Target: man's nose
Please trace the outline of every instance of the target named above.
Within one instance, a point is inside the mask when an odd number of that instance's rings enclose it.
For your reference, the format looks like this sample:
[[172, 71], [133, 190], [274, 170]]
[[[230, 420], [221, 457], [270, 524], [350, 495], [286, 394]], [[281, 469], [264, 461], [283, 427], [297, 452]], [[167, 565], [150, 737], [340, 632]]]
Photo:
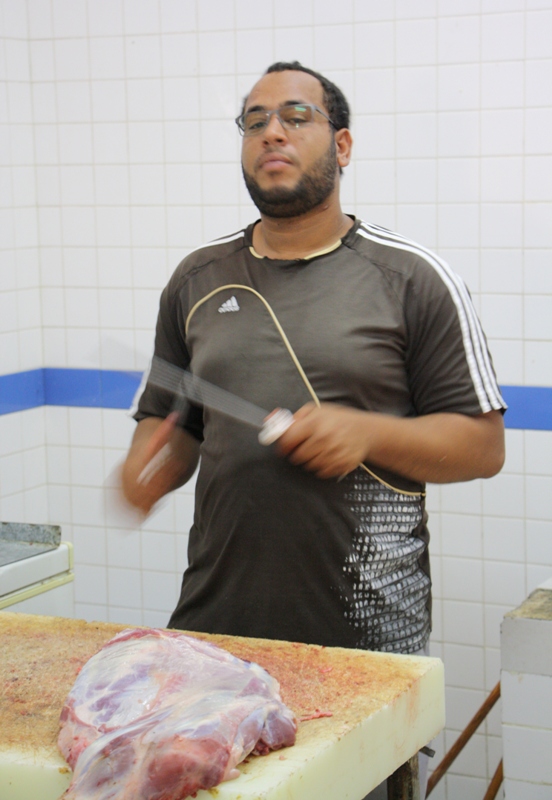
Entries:
[[273, 140], [281, 141], [287, 139], [287, 132], [276, 113], [273, 113], [270, 117], [266, 126], [263, 132], [263, 137], [268, 141], [275, 141]]

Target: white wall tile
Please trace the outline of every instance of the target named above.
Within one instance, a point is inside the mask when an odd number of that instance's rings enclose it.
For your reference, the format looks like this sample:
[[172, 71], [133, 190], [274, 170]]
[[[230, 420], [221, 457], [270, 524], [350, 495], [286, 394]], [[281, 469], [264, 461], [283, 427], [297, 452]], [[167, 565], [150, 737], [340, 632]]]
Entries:
[[526, 296], [524, 299], [524, 333], [527, 338], [548, 340], [552, 339], [552, 297], [540, 296]]
[[[425, 159], [399, 159], [396, 164], [397, 186], [397, 201], [401, 203], [432, 203], [436, 201], [437, 189], [436, 165], [433, 160]], [[393, 167], [395, 162], [391, 162]]]
[[550, 785], [531, 783], [524, 781], [516, 781], [505, 777], [504, 785], [506, 794], [508, 800], [548, 800], [550, 793]]
[[160, 17], [158, 4], [149, 2], [149, 0], [123, 0], [124, 26], [126, 34], [140, 34], [157, 33], [160, 28]]
[[396, 67], [397, 93], [397, 111], [404, 112], [434, 111], [437, 106], [437, 72], [434, 66], [414, 66], [410, 67]]
[[354, 39], [355, 69], [361, 69], [375, 67], [390, 67], [394, 65], [395, 47], [395, 35], [393, 22], [382, 22], [357, 23], [354, 28]]
[[443, 600], [443, 633], [445, 641], [456, 644], [482, 646], [485, 640], [483, 607], [480, 603], [462, 602], [451, 600]]
[[516, 203], [483, 203], [481, 210], [481, 243], [483, 247], [521, 247], [523, 238], [523, 205]]
[[524, 273], [523, 264], [523, 250], [514, 248], [510, 249], [486, 248], [481, 251], [481, 291], [488, 294], [494, 292], [518, 294], [522, 291]]
[[96, 80], [101, 79], [120, 79], [125, 77], [125, 53], [124, 38], [112, 35], [103, 37], [93, 38], [89, 40], [90, 55], [90, 72], [92, 79]]
[[176, 605], [178, 599], [177, 580], [175, 574], [171, 574], [149, 570], [142, 573], [144, 606], [147, 610], [162, 611], [166, 612], [167, 620]]
[[485, 623], [485, 645], [488, 647], [500, 648], [500, 637], [502, 621], [506, 613], [512, 611], [511, 606], [505, 605], [494, 605], [487, 602], [484, 606]]
[[87, 23], [86, 4], [85, 0], [53, 0], [52, 6], [53, 10], [53, 21], [54, 35], [57, 37], [74, 37], [87, 35]]
[[86, 621], [91, 622], [98, 621], [105, 622], [109, 621], [108, 616], [108, 610], [106, 605], [90, 603], [79, 603], [75, 602], [74, 608], [75, 616], [74, 618], [83, 619]]
[[89, 35], [92, 37], [121, 35], [123, 32], [123, 15], [122, 0], [93, 0], [88, 6], [88, 23]]
[[63, 124], [58, 126], [59, 138], [59, 149], [60, 163], [69, 164], [76, 164], [91, 163], [92, 159], [92, 140], [90, 127], [86, 124]]
[[71, 486], [72, 523], [77, 524], [89, 524], [95, 526], [100, 526], [105, 525], [105, 504], [102, 490], [98, 488]]
[[5, 76], [8, 81], [26, 81], [30, 80], [29, 58], [29, 46], [27, 41], [16, 39], [6, 39], [4, 42]]
[[164, 572], [174, 572], [176, 559], [176, 542], [174, 534], [170, 533], [166, 533], [143, 531], [142, 536], [142, 563], [147, 570], [154, 570]]
[[396, 197], [395, 187], [396, 183], [396, 167], [395, 162], [389, 159], [361, 161], [356, 164], [355, 172], [356, 182], [356, 198], [359, 203], [383, 204], [395, 202]]
[[103, 604], [107, 603], [107, 571], [105, 566], [79, 564], [76, 560], [75, 565], [75, 578], [74, 582], [75, 598], [75, 603], [82, 603]]
[[[486, 778], [486, 756], [484, 742], [484, 738], [479, 734], [475, 734], [469, 741], [454, 763], [450, 767], [451, 774], [458, 773], [468, 775], [474, 778]], [[447, 749], [450, 749], [457, 737], [457, 734], [452, 734], [447, 731], [446, 736]], [[457, 778], [458, 784], [467, 786], [468, 782], [466, 778], [461, 779]], [[472, 796], [469, 788], [464, 795], [455, 795], [468, 798]]]
[[437, 4], [436, 0], [397, 0], [395, 10], [396, 18], [402, 18], [435, 17], [437, 9]]
[[505, 777], [537, 783], [543, 783], [552, 785], [552, 764], [549, 755], [552, 750], [552, 731], [534, 729], [511, 725], [503, 725], [504, 762], [506, 767], [505, 772]]
[[484, 653], [483, 648], [479, 647], [445, 643], [443, 649], [443, 654], [447, 679], [447, 685], [470, 689], [477, 689], [482, 690], [484, 686]]
[[106, 562], [106, 535], [104, 529], [85, 526], [73, 526], [73, 540], [75, 562], [85, 565], [90, 565], [103, 566]]
[[526, 58], [530, 59], [537, 58], [550, 58], [550, 42], [552, 38], [552, 10], [549, 2], [542, 3], [543, 11], [535, 11], [526, 15], [526, 30], [525, 53]]
[[105, 478], [103, 466], [103, 452], [101, 448], [83, 447], [71, 447], [71, 481], [73, 485], [91, 487], [101, 487]]
[[478, 201], [480, 194], [480, 160], [473, 158], [461, 158], [447, 159], [443, 158], [439, 160], [437, 167], [438, 193], [439, 202], [472, 203]]
[[439, 205], [437, 209], [438, 217], [438, 236], [439, 248], [464, 247], [475, 247], [479, 246], [480, 230], [479, 206], [474, 203], [451, 203], [444, 205]]
[[459, 64], [461, 65], [440, 66], [438, 76], [438, 109], [448, 111], [464, 109], [473, 109], [479, 107], [480, 101], [480, 75], [479, 66], [475, 64]]
[[523, 518], [495, 517], [485, 516], [483, 520], [483, 554], [485, 559], [497, 561], [509, 561], [517, 563], [523, 562], [525, 555], [525, 524]]
[[[88, 56], [88, 43], [86, 38], [77, 38], [73, 39], [58, 39], [54, 40], [54, 52], [55, 76], [58, 81], [86, 81], [90, 76], [90, 70]], [[45, 76], [40, 76], [43, 81]]]
[[534, 565], [528, 564], [526, 568], [526, 573], [527, 593], [529, 594], [542, 585], [552, 580], [552, 565]]
[[523, 309], [521, 298], [514, 295], [484, 294], [481, 298], [481, 321], [488, 336], [494, 338], [514, 338], [521, 337], [523, 328]]
[[22, 4], [11, 4], [11, 8], [10, 19], [13, 19], [12, 15], [15, 11], [15, 18], [19, 24], [22, 36], [28, 35], [32, 38], [51, 38], [53, 34], [52, 5], [50, 0], [32, 0], [32, 12], [28, 17], [28, 28], [25, 23], [25, 31], [23, 34], [23, 20], [27, 18], [26, 7]]
[[552, 203], [532, 203], [526, 205], [525, 212], [525, 241], [528, 246], [540, 248], [552, 246]]
[[164, 160], [168, 163], [180, 163], [185, 162], [198, 164], [200, 157], [200, 123], [197, 121], [169, 121], [164, 123]]
[[87, 369], [99, 367], [99, 357], [100, 345], [99, 332], [96, 326], [89, 328], [66, 328], [66, 337], [67, 364], [75, 368], [83, 368]]
[[[301, 53], [301, 62], [305, 64], [314, 62], [314, 36], [311, 28], [301, 27], [283, 27], [274, 29], [274, 61], [294, 61], [297, 57], [297, 52]], [[261, 76], [255, 75], [251, 79], [248, 75], [246, 86], [241, 85], [240, 92], [240, 96], [244, 95], [249, 92], [251, 85]]]
[[552, 99], [552, 59], [544, 60], [527, 61], [525, 69], [525, 98], [527, 106], [549, 106]]
[[528, 201], [550, 201], [552, 198], [552, 190], [551, 186], [552, 178], [552, 156], [535, 156], [526, 158], [525, 163], [525, 199]]
[[126, 87], [124, 81], [94, 81], [91, 88], [92, 118], [94, 121], [101, 122], [124, 121], [126, 118]]
[[477, 15], [469, 16], [442, 16], [442, 10], [438, 22], [438, 33], [437, 37], [438, 59], [440, 64], [453, 63], [468, 63], [478, 61], [480, 56], [480, 19]]
[[97, 123], [92, 126], [93, 134], [93, 141], [94, 163], [99, 164], [113, 164], [126, 163], [130, 152], [132, 160], [140, 160], [140, 158], [132, 158], [133, 148], [137, 148], [136, 139], [138, 132], [142, 130], [142, 126], [133, 125], [129, 127], [128, 134], [126, 126], [121, 123]]
[[[476, 604], [483, 600], [483, 570], [481, 561], [476, 559], [442, 556], [442, 573], [444, 596], [448, 599], [452, 600], [469, 601]], [[482, 645], [482, 641], [477, 643]]]
[[254, 1], [256, 0], [236, 0], [235, 6], [236, 22], [236, 27], [238, 30], [252, 28], [250, 29], [269, 28], [273, 25], [273, 5], [272, 0], [268, 0], [261, 4]]
[[273, 30], [267, 29], [265, 30], [236, 30], [236, 68], [238, 73], [262, 74], [269, 63], [273, 60], [274, 44]]
[[525, 380], [527, 385], [540, 386], [548, 386], [552, 385], [552, 342], [532, 342], [530, 341], [525, 343]]
[[486, 562], [484, 566], [484, 598], [487, 603], [510, 606], [510, 608], [514, 608], [526, 597], [525, 572], [523, 564], [518, 564], [502, 562]]
[[502, 61], [522, 59], [524, 55], [524, 34], [525, 22], [523, 13], [506, 13], [483, 16], [481, 22], [481, 52], [483, 61]]
[[198, 58], [197, 35], [190, 33], [163, 35], [160, 40], [161, 46], [162, 74], [167, 77], [177, 77], [198, 75]]
[[[127, 102], [128, 116], [129, 120], [137, 122], [159, 120], [163, 118], [163, 85], [160, 79], [153, 78], [151, 79], [139, 79], [128, 81], [127, 86]], [[169, 118], [175, 114], [170, 113], [171, 109], [167, 109]]]
[[527, 520], [526, 524], [527, 548], [527, 561], [534, 564], [543, 564], [547, 566], [552, 565], [552, 521], [548, 520]]
[[7, 90], [9, 113], [9, 118], [12, 123], [28, 124], [32, 122], [32, 97], [30, 84], [19, 82], [11, 82], [7, 84]]
[[482, 490], [483, 504], [483, 513], [498, 516], [510, 515], [514, 517], [522, 517], [524, 512], [524, 504], [525, 494], [523, 476], [509, 475], [503, 473], [483, 482]]
[[[479, 515], [459, 514], [452, 514], [442, 513], [441, 518], [441, 546], [443, 555], [451, 557], [463, 557], [467, 559], [477, 559], [482, 557], [482, 519]], [[451, 558], [452, 569], [454, 569], [455, 560]]]
[[141, 572], [139, 570], [114, 567], [109, 567], [107, 570], [108, 592], [109, 604], [115, 606], [133, 608], [142, 608]]
[[548, 256], [548, 250], [528, 250], [525, 254], [524, 287], [529, 294], [552, 293], [552, 271], [545, 268]]
[[436, 248], [437, 244], [437, 210], [435, 204], [397, 204], [397, 227], [405, 237], [423, 242], [424, 246], [431, 248]]
[[145, 36], [137, 36], [127, 37], [125, 41], [125, 55], [126, 77], [131, 79], [136, 78], [153, 78], [160, 77], [161, 73], [161, 54], [160, 39], [156, 36], [149, 35]]
[[387, 68], [379, 69], [357, 70], [355, 74], [355, 85], [354, 104], [356, 114], [385, 113], [393, 112], [395, 108], [395, 74], [393, 69]]
[[552, 520], [552, 476], [538, 476], [528, 475], [526, 478], [526, 512], [528, 517], [532, 519]]

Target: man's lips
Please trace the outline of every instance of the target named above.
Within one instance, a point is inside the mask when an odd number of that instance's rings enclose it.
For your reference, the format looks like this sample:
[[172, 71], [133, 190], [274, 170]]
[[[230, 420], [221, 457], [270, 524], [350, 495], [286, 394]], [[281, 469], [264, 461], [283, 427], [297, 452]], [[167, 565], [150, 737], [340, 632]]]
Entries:
[[262, 155], [257, 161], [256, 168], [262, 168], [269, 169], [292, 165], [292, 160], [281, 153], [273, 152]]

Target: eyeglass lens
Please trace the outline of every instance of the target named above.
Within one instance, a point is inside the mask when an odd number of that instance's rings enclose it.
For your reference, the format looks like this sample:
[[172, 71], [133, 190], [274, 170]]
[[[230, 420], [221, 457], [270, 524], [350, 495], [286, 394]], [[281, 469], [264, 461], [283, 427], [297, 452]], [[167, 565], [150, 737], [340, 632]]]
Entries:
[[310, 105], [288, 105], [272, 111], [258, 110], [249, 112], [243, 115], [242, 122], [244, 135], [253, 135], [263, 130], [268, 124], [270, 119], [273, 114], [277, 116], [284, 128], [289, 129], [294, 129], [298, 128], [302, 125], [312, 121], [314, 116], [314, 107]]

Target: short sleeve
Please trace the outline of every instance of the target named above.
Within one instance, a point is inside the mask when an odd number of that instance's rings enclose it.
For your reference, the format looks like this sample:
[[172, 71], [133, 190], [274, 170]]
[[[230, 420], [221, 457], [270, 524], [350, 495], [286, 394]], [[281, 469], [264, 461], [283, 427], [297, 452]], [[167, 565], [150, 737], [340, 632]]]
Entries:
[[406, 357], [409, 382], [414, 408], [417, 415], [446, 412], [476, 415], [494, 410], [505, 410], [506, 405], [500, 393], [487, 342], [468, 291], [462, 280], [444, 262], [438, 261], [434, 264], [422, 260], [410, 279], [405, 302], [405, 312], [408, 334], [408, 345]]
[[[178, 284], [174, 276], [161, 295], [155, 335], [154, 355], [182, 369], [188, 369], [190, 358], [185, 342], [182, 315], [178, 299]], [[174, 398], [173, 394], [149, 382], [148, 377], [150, 371], [149, 367], [145, 372], [140, 386], [136, 394], [130, 413], [138, 421], [150, 416], [165, 418], [173, 411]], [[203, 440], [203, 412], [200, 407], [189, 405], [182, 426], [198, 440]]]

